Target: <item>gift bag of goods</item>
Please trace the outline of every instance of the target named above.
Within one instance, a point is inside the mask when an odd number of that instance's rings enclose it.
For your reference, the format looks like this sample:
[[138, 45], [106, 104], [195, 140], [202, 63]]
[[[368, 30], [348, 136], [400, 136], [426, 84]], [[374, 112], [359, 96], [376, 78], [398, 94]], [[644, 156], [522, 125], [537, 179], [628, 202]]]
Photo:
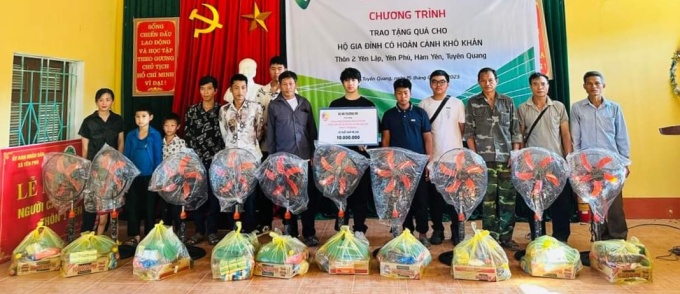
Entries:
[[577, 274], [583, 267], [581, 261], [579, 251], [556, 239], [550, 236], [545, 235], [537, 238], [528, 245], [526, 251], [526, 255], [522, 257], [520, 265], [523, 270], [533, 276], [540, 277], [558, 278], [567, 279], [575, 279]]
[[652, 264], [648, 250], [636, 237], [632, 237], [629, 241], [619, 239], [615, 240], [597, 241], [592, 244], [592, 248], [590, 254], [590, 264], [591, 268], [600, 272], [604, 275], [609, 282], [620, 284], [632, 284], [643, 283], [652, 281]]
[[331, 274], [360, 274], [369, 275], [369, 264], [370, 260], [368, 240], [361, 238], [357, 238], [349, 228], [349, 226], [342, 226], [339, 232], [334, 235], [321, 247], [317, 251], [315, 255], [315, 259], [320, 269]]
[[151, 231], [139, 244], [136, 249], [133, 261], [133, 274], [143, 280], [160, 280], [172, 275], [180, 271], [186, 270], [192, 268], [192, 262], [186, 247], [179, 239], [172, 229], [164, 225], [162, 221], [155, 225]]
[[405, 229], [400, 235], [393, 239], [382, 247], [377, 254], [377, 258], [380, 262], [380, 275], [391, 278], [421, 279], [424, 273], [425, 268], [430, 264], [432, 258], [430, 253], [427, 248], [412, 235], [409, 229]]
[[42, 272], [57, 271], [61, 267], [60, 255], [64, 246], [63, 240], [52, 230], [48, 227], [44, 226], [43, 222], [39, 222], [36, 229], [30, 232], [13, 251], [12, 256], [12, 262], [9, 269], [9, 275], [24, 275]]
[[85, 232], [78, 238], [64, 248], [61, 257], [62, 262], [61, 273], [63, 277], [71, 277], [80, 275], [107, 271], [116, 268], [120, 257], [118, 251], [118, 246], [115, 241], [108, 236], [102, 235], [97, 235], [93, 232]]
[[271, 232], [272, 241], [263, 245], [256, 254], [256, 261], [254, 275], [279, 278], [291, 278], [297, 275], [303, 275], [309, 270], [309, 264], [307, 260], [309, 255], [306, 245], [296, 238], [286, 235], [281, 235], [275, 232]]
[[255, 262], [255, 255], [260, 245], [258, 241], [257, 236], [253, 233], [247, 234], [241, 233], [241, 222], [236, 222], [236, 230], [230, 232], [215, 246], [212, 252], [211, 265], [213, 275], [213, 279], [220, 279], [223, 281], [229, 281], [246, 280], [251, 278], [253, 274]]
[[452, 263], [452, 274], [455, 279], [490, 281], [494, 282], [508, 280], [511, 276], [507, 255], [500, 245], [489, 234], [488, 230], [478, 230], [475, 223], [471, 223], [474, 236], [466, 239], [454, 247], [454, 257]]

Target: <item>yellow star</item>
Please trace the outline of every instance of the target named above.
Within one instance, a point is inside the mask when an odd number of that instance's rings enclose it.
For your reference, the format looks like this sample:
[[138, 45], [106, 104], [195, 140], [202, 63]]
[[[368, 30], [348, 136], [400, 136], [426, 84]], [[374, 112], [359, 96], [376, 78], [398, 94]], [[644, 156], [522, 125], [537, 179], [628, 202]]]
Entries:
[[250, 31], [254, 30], [257, 26], [259, 24], [264, 30], [268, 32], [268, 30], [264, 21], [273, 12], [260, 12], [259, 7], [258, 9], [257, 3], [254, 3], [254, 14], [242, 15], [242, 17], [250, 19], [252, 19], [250, 26]]

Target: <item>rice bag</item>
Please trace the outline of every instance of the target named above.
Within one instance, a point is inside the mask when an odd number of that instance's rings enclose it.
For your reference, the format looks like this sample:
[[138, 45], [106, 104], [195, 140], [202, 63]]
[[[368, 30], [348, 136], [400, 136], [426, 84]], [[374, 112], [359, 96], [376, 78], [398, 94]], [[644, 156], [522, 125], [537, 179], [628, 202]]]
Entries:
[[583, 268], [579, 251], [556, 239], [550, 236], [545, 235], [537, 238], [528, 244], [526, 251], [526, 255], [521, 258], [520, 265], [523, 270], [533, 276], [544, 277], [570, 279], [574, 279], [579, 271]]
[[23, 240], [19, 244], [12, 253], [12, 261], [9, 270], [9, 275], [22, 275], [41, 272], [59, 270], [61, 264], [59, 258], [65, 244], [61, 238], [41, 221], [34, 230], [27, 234]]
[[510, 279], [511, 273], [507, 256], [505, 252], [499, 244], [490, 236], [489, 231], [477, 229], [476, 224], [471, 223], [474, 236], [466, 239], [454, 247], [454, 257], [452, 261], [452, 271], [454, 278], [458, 279], [492, 281], [501, 281]]
[[213, 248], [211, 260], [211, 267], [213, 275], [213, 279], [220, 279], [223, 281], [232, 281], [250, 279], [253, 273], [256, 252], [259, 247], [259, 243], [256, 235], [252, 233], [248, 234], [241, 233], [241, 222], [236, 222], [236, 230], [230, 232]]
[[349, 226], [342, 226], [339, 232], [334, 235], [323, 245], [316, 251], [315, 260], [321, 270], [333, 274], [368, 274], [368, 268], [370, 259], [369, 250], [369, 245], [368, 240], [356, 237], [349, 228]]
[[95, 235], [94, 232], [85, 232], [78, 238], [64, 248], [62, 252], [62, 266], [61, 270], [62, 276], [68, 277], [100, 272], [111, 270], [116, 268], [120, 257], [118, 251], [118, 246], [115, 241], [108, 236], [104, 235]]
[[143, 280], [159, 280], [177, 272], [191, 267], [190, 257], [186, 247], [169, 227], [166, 227], [162, 221], [157, 224], [139, 244], [136, 249], [133, 261], [133, 274]]

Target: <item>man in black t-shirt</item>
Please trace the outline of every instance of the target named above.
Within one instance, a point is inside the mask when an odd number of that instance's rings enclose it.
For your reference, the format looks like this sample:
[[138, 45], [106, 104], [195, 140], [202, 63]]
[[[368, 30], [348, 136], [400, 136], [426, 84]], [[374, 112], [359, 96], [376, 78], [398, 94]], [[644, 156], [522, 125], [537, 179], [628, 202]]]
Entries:
[[[367, 228], [365, 222], [368, 212], [368, 202], [370, 197], [372, 197], [371, 185], [369, 172], [365, 172], [362, 177], [357, 187], [351, 196], [348, 197], [348, 207], [354, 212], [354, 231], [357, 236], [365, 239], [365, 235]], [[375, 108], [375, 103], [360, 95], [358, 90], [361, 80], [361, 74], [356, 68], [347, 68], [341, 72], [340, 79], [343, 85], [345, 92], [344, 96], [331, 102], [329, 107], [333, 108], [348, 107], [371, 107]], [[349, 146], [347, 147], [367, 157], [366, 146]], [[349, 213], [346, 213], [343, 221], [346, 226], [349, 222]], [[336, 219], [335, 230], [338, 231], [340, 225]]]

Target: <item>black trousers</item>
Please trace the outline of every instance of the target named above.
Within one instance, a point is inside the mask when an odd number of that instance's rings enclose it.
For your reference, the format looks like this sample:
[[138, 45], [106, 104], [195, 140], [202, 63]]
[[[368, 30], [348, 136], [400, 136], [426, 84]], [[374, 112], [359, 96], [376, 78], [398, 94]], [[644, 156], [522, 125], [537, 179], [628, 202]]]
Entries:
[[[207, 177], [208, 193], [208, 198], [207, 202], [197, 209], [195, 213], [194, 218], [196, 225], [196, 233], [207, 234], [217, 234], [217, 221], [220, 210], [220, 206], [219, 201], [214, 195], [212, 189], [209, 177]], [[209, 170], [211, 162], [203, 162], [207, 172]]]
[[628, 229], [624, 211], [623, 206], [623, 197], [621, 191], [614, 200], [610, 207], [608, 211], [607, 218], [605, 224], [599, 226], [600, 231], [599, 232], [601, 240], [620, 239], [626, 240], [627, 238]]
[[308, 167], [308, 182], [307, 189], [309, 200], [307, 210], [301, 213], [300, 217], [293, 214], [291, 218], [290, 223], [291, 236], [295, 237], [299, 235], [298, 224], [298, 218], [302, 219], [303, 233], [303, 237], [307, 238], [308, 237], [316, 236], [315, 224], [315, 220], [317, 209], [319, 194], [319, 192], [314, 184], [313, 174], [312, 169], [311, 162]]
[[181, 222], [181, 216], [182, 206], [172, 204], [165, 202], [165, 206], [163, 212], [162, 218], [165, 225], [172, 226], [175, 231], [177, 232], [180, 226]]
[[82, 232], [91, 231], [96, 232], [96, 230], [95, 226], [98, 218], [97, 213], [94, 213], [88, 212], [83, 209], [83, 215], [82, 219], [81, 230]]
[[[568, 183], [561, 193], [549, 208], [551, 214], [553, 225], [553, 237], [561, 241], [566, 243], [570, 235], [570, 220], [575, 208], [575, 198], [571, 187]], [[530, 225], [531, 237], [532, 241], [539, 236], [535, 236], [535, 223], [532, 218], [529, 222]], [[541, 224], [543, 234], [547, 234], [544, 219]]]
[[459, 222], [455, 208], [447, 203], [444, 199], [443, 195], [437, 190], [435, 185], [431, 183], [428, 183], [429, 197], [429, 210], [432, 223], [432, 229], [435, 231], [444, 231], [443, 219], [443, 215], [447, 214], [451, 220], [451, 224], [450, 226], [452, 234], [452, 239], [457, 243], [459, 242], [458, 229]]
[[[356, 232], [361, 232], [366, 233], [368, 227], [365, 224], [368, 213], [368, 201], [372, 194], [370, 176], [369, 172], [367, 170], [361, 178], [355, 191], [347, 198], [348, 206], [353, 212], [354, 220], [353, 230]], [[344, 224], [348, 225], [350, 216], [346, 210], [344, 218]]]
[[[272, 201], [265, 196], [261, 188], [258, 183], [256, 190], [251, 197], [254, 197], [256, 213], [256, 221], [257, 225], [264, 227], [265, 226], [272, 228], [273, 216], [273, 205]], [[263, 153], [262, 162], [269, 156], [269, 152], [262, 152]]]
[[[428, 188], [423, 174], [418, 183], [412, 203], [407, 215], [403, 223], [403, 228], [408, 228], [412, 232], [416, 231], [422, 234], [426, 234], [428, 230], [428, 197]], [[413, 221], [415, 218], [415, 231], [414, 228]]]
[[144, 219], [144, 235], [148, 234], [154, 226], [156, 222], [156, 207], [159, 197], [157, 193], [148, 190], [148, 187], [151, 176], [139, 176], [134, 179], [128, 194], [126, 196], [125, 209], [128, 211], [127, 214], [128, 219], [127, 224], [127, 232], [128, 236], [136, 236], [140, 235], [141, 220]]

